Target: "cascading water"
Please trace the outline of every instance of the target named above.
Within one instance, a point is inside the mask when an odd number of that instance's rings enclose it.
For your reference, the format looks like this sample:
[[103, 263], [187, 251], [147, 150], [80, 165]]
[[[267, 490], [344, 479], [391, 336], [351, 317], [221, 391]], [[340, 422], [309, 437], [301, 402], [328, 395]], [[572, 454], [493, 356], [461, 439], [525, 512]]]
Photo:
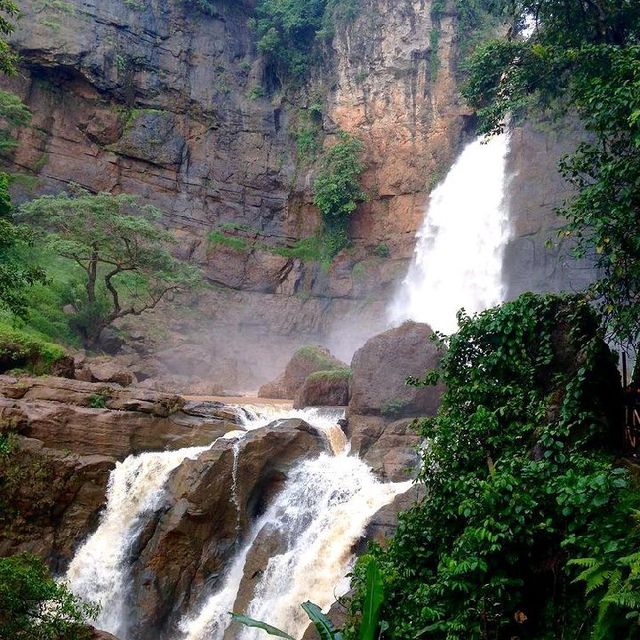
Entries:
[[[316, 459], [302, 462], [291, 473], [283, 490], [273, 504], [255, 525], [252, 533], [230, 568], [222, 589], [207, 600], [197, 616], [183, 621], [181, 627], [186, 640], [221, 640], [230, 621], [228, 611], [232, 610], [243, 576], [244, 565], [251, 548], [261, 533], [278, 535], [283, 551], [269, 559], [265, 570], [257, 585], [247, 612], [250, 616], [263, 619], [286, 630], [295, 637], [299, 637], [309, 623], [299, 604], [309, 599], [325, 609], [334, 601], [339, 587], [352, 563], [352, 547], [362, 534], [372, 515], [399, 493], [408, 489], [411, 483], [383, 484], [376, 480], [370, 470], [362, 461], [343, 452], [336, 456], [323, 455]], [[236, 640], [259, 640], [261, 632], [243, 628]], [[344, 594], [348, 585], [342, 585]]]
[[137, 539], [146, 521], [145, 516], [151, 513], [161, 505], [164, 496], [163, 489], [171, 472], [187, 458], [194, 458], [208, 447], [198, 447], [166, 452], [151, 452], [129, 457], [119, 463], [111, 474], [107, 491], [107, 504], [97, 530], [77, 552], [68, 569], [66, 580], [74, 594], [88, 601], [102, 605], [95, 626], [125, 639], [127, 632], [127, 589], [130, 549]]
[[419, 232], [413, 262], [389, 309], [389, 319], [393, 325], [409, 320], [428, 323], [434, 330], [451, 333], [457, 329], [456, 314], [461, 307], [471, 314], [503, 302], [502, 263], [503, 251], [509, 236], [509, 221], [505, 195], [507, 183], [506, 162], [509, 146], [509, 134], [502, 134], [485, 141], [479, 139], [467, 145], [443, 181], [431, 194], [427, 215]]

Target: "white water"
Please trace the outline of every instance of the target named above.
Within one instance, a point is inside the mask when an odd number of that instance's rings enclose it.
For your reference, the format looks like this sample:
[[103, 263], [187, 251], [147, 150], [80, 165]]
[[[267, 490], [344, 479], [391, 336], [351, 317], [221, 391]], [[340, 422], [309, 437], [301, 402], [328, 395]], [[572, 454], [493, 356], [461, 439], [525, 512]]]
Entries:
[[114, 634], [124, 639], [127, 633], [127, 603], [130, 553], [149, 515], [162, 504], [164, 496], [164, 486], [171, 472], [187, 458], [194, 458], [208, 447], [182, 449], [177, 451], [144, 453], [137, 456], [131, 456], [118, 463], [111, 474], [107, 491], [107, 504], [98, 528], [77, 552], [70, 565], [65, 579], [74, 594], [84, 599], [101, 605], [101, 611], [94, 623], [96, 627]]
[[[228, 612], [232, 610], [240, 585], [247, 556], [260, 532], [280, 535], [285, 548], [283, 552], [270, 558], [266, 568], [255, 589], [247, 614], [282, 628], [295, 637], [300, 637], [309, 622], [299, 605], [308, 598], [326, 610], [349, 585], [343, 579], [353, 563], [352, 546], [361, 536], [372, 515], [399, 493], [408, 489], [411, 483], [383, 484], [376, 480], [370, 470], [362, 461], [343, 452], [336, 456], [323, 455], [316, 459], [302, 462], [291, 473], [283, 490], [255, 526], [249, 538], [235, 559], [219, 592], [210, 597], [195, 617], [184, 620], [181, 627], [186, 640], [221, 640], [230, 621]], [[264, 636], [257, 630], [243, 629], [235, 640], [258, 640]]]
[[509, 221], [505, 198], [507, 182], [506, 161], [509, 145], [508, 133], [493, 137], [486, 143], [479, 139], [467, 145], [443, 181], [432, 193], [423, 225], [418, 233], [414, 257], [408, 272], [389, 308], [389, 319], [394, 326], [408, 319], [426, 323], [434, 329], [449, 334], [457, 330], [456, 314], [461, 307], [471, 314], [503, 302], [502, 263], [504, 248], [509, 237]]

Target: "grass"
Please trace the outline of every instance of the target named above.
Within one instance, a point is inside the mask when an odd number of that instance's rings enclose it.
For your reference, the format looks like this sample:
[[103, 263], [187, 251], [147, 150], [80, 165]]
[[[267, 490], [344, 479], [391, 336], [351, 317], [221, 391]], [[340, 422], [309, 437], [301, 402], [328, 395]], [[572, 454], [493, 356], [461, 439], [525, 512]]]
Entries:
[[20, 368], [37, 375], [49, 372], [54, 364], [66, 355], [64, 349], [59, 345], [47, 341], [45, 337], [29, 330], [18, 328], [5, 321], [0, 320], [0, 371], [6, 371]]
[[338, 368], [325, 371], [318, 371], [311, 374], [307, 377], [307, 381], [331, 381], [350, 380], [352, 373], [351, 368]]

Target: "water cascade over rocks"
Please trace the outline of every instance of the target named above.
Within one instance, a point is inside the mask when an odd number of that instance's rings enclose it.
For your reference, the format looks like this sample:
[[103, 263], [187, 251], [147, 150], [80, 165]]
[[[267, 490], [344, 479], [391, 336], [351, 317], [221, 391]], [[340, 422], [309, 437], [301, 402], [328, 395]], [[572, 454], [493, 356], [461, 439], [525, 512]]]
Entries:
[[457, 329], [456, 314], [461, 307], [471, 314], [503, 302], [502, 261], [504, 248], [509, 237], [509, 219], [505, 196], [508, 182], [506, 163], [509, 145], [508, 133], [490, 138], [487, 142], [480, 138], [466, 146], [442, 183], [432, 192], [426, 217], [418, 233], [414, 257], [408, 272], [389, 308], [389, 320], [395, 325], [410, 320], [428, 324], [435, 330], [451, 334]]
[[163, 498], [163, 488], [171, 472], [189, 457], [195, 457], [208, 447], [198, 447], [165, 452], [151, 452], [129, 457], [117, 465], [111, 474], [107, 491], [107, 504], [98, 528], [77, 552], [69, 567], [66, 578], [73, 592], [84, 599], [101, 605], [101, 610], [95, 624], [99, 628], [125, 638], [127, 634], [127, 596], [129, 557], [132, 549], [149, 515], [160, 506]]
[[282, 491], [271, 506], [255, 525], [249, 538], [235, 559], [221, 590], [207, 599], [197, 617], [185, 619], [181, 626], [187, 640], [219, 640], [230, 638], [241, 640], [258, 640], [262, 633], [256, 630], [237, 628], [231, 635], [225, 634], [230, 622], [228, 611], [243, 608], [236, 606], [247, 559], [254, 546], [277, 535], [278, 553], [269, 558], [265, 569], [254, 588], [246, 613], [287, 630], [293, 637], [301, 637], [309, 622], [299, 605], [309, 598], [325, 610], [332, 604], [336, 596], [347, 591], [348, 583], [343, 580], [353, 561], [352, 546], [360, 537], [373, 514], [410, 486], [411, 482], [384, 484], [378, 482], [364, 462], [343, 452], [334, 456], [325, 455], [301, 463], [291, 473]]
[[[238, 489], [242, 480], [238, 473], [238, 462], [242, 454], [239, 443], [246, 432], [291, 418], [301, 418], [323, 433], [333, 453], [302, 461], [290, 471], [282, 489], [241, 541], [224, 575], [222, 587], [212, 594], [202, 593], [200, 607], [183, 618], [177, 637], [189, 640], [250, 640], [259, 636], [250, 629], [231, 628], [228, 612], [237, 607], [252, 616], [265, 618], [288, 629], [296, 637], [301, 636], [309, 622], [298, 605], [309, 598], [324, 608], [330, 607], [338, 593], [346, 591], [348, 584], [344, 578], [354, 560], [352, 550], [374, 513], [410, 487], [410, 483], [383, 484], [376, 479], [368, 466], [357, 457], [348, 455], [348, 440], [336, 422], [345, 415], [342, 409], [311, 408], [300, 410], [272, 406], [262, 407], [245, 406], [237, 410], [244, 430], [233, 431], [223, 437], [233, 441], [233, 474], [227, 491], [239, 517]], [[188, 458], [196, 458], [210, 447], [196, 447], [167, 452], [151, 452], [129, 457], [117, 465], [110, 477], [106, 506], [97, 529], [77, 551], [65, 578], [76, 595], [101, 605], [101, 611], [94, 625], [125, 640], [135, 637], [130, 622], [131, 570], [140, 536], [163, 504], [166, 486], [172, 472]], [[257, 555], [264, 554], [265, 544], [271, 551], [259, 579], [246, 581], [245, 565]]]

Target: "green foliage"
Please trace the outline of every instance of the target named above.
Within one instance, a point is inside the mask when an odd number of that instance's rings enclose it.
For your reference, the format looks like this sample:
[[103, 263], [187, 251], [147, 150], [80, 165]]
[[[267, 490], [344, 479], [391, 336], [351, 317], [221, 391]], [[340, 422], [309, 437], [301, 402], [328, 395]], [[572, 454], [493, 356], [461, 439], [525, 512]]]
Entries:
[[[621, 395], [615, 359], [602, 340], [599, 321], [586, 301], [578, 297], [524, 295], [515, 301], [471, 317], [460, 313], [458, 334], [442, 339], [448, 347], [439, 370], [413, 384], [443, 382], [447, 387], [437, 417], [421, 421], [419, 430], [429, 444], [422, 450], [421, 480], [429, 497], [401, 516], [395, 537], [386, 549], [373, 547], [370, 552], [380, 564], [385, 590], [380, 623], [388, 627], [381, 637], [402, 640], [421, 638], [460, 640], [521, 637], [544, 639], [587, 637], [597, 627], [599, 601], [584, 602], [584, 592], [573, 581], [576, 572], [567, 560], [594, 557], [599, 562], [618, 562], [637, 551], [640, 535], [635, 515], [640, 505], [640, 495], [628, 470], [615, 467], [615, 453], [621, 435], [620, 418]], [[361, 563], [356, 567], [353, 584], [356, 593], [345, 638], [357, 639], [364, 599], [366, 572]], [[606, 638], [635, 638], [637, 617], [632, 606], [627, 609], [617, 608]], [[627, 601], [635, 605], [636, 594]]]
[[379, 565], [377, 561], [374, 557], [366, 557], [361, 560], [361, 566], [365, 566], [365, 579], [362, 617], [360, 621], [360, 629], [359, 640], [375, 640], [377, 636], [380, 609], [384, 601], [384, 584]]
[[391, 418], [395, 418], [400, 417], [404, 414], [407, 405], [407, 401], [400, 399], [396, 398], [392, 398], [383, 402], [380, 408], [380, 412], [382, 416]]
[[0, 0], [0, 72], [8, 75], [12, 75], [16, 73], [16, 67], [18, 63], [18, 57], [11, 49], [5, 38], [11, 35], [15, 28], [12, 21], [19, 16], [19, 10], [17, 4], [12, 0]]
[[317, 371], [310, 374], [307, 378], [307, 380], [314, 381], [330, 381], [349, 380], [352, 376], [352, 372], [350, 368], [338, 368], [325, 371]]
[[65, 585], [58, 583], [52, 578], [41, 560], [32, 555], [22, 555], [0, 559], [0, 637], [15, 640], [87, 640], [92, 636], [85, 622], [97, 614], [97, 608], [81, 601], [73, 595]]
[[89, 396], [89, 405], [91, 408], [100, 409], [106, 408], [106, 404], [109, 398], [107, 394], [101, 393], [97, 393]]
[[[316, 629], [321, 640], [342, 640], [342, 636], [341, 632], [336, 630], [331, 621], [322, 612], [318, 606], [308, 601], [300, 605], [307, 614]], [[245, 626], [264, 630], [267, 634], [291, 640], [295, 639], [290, 635], [285, 632], [262, 621], [256, 620], [241, 614], [231, 613], [234, 620]]]
[[293, 355], [292, 359], [305, 360], [311, 362], [316, 370], [325, 372], [342, 368], [339, 363], [335, 360], [324, 350], [320, 347], [311, 345], [306, 345], [299, 348]]
[[64, 349], [58, 345], [48, 342], [42, 337], [35, 333], [22, 329], [17, 328], [6, 322], [0, 320], [0, 371], [5, 372], [12, 369], [25, 369], [36, 374], [41, 374], [49, 372], [55, 363], [65, 356]]
[[560, 171], [576, 189], [576, 197], [558, 212], [569, 221], [563, 233], [574, 238], [577, 256], [595, 255], [597, 268], [602, 276], [589, 293], [606, 317], [611, 332], [618, 340], [636, 345], [640, 339], [640, 244], [635, 230], [640, 202], [640, 78], [640, 3], [627, 0], [604, 0], [584, 3], [571, 0], [513, 0], [497, 6], [514, 22], [516, 34], [526, 13], [537, 17], [537, 27], [530, 39], [493, 40], [478, 48], [469, 63], [469, 80], [464, 90], [465, 98], [479, 113], [482, 131], [491, 133], [502, 130], [507, 113], [517, 119], [530, 111], [557, 116], [576, 111], [589, 134], [589, 141], [580, 146], [577, 152], [563, 161]]
[[223, 231], [213, 231], [208, 234], [208, 241], [210, 245], [215, 246], [217, 245], [224, 246], [238, 252], [245, 252], [249, 249], [247, 241], [243, 238], [236, 237], [228, 234]]
[[[4, 91], [0, 91], [0, 152], [5, 152], [13, 150], [17, 146], [17, 142], [12, 134], [13, 130], [18, 127], [26, 126], [31, 121], [31, 113], [19, 97], [12, 93]], [[3, 175], [3, 181], [9, 179]]]
[[17, 226], [5, 219], [0, 218], [0, 308], [21, 315], [25, 315], [26, 309], [24, 296], [27, 289], [35, 284], [44, 282], [44, 272], [41, 268], [28, 264], [20, 253], [34, 244], [34, 238], [32, 231], [26, 226]]
[[323, 40], [332, 36], [335, 24], [353, 19], [357, 9], [357, 0], [260, 0], [257, 7], [256, 18], [250, 22], [258, 35], [258, 50], [265, 55], [276, 77], [283, 83], [288, 82], [298, 84], [302, 82], [314, 61], [319, 59], [318, 46]]
[[313, 185], [314, 203], [320, 210], [324, 226], [325, 244], [332, 257], [349, 244], [347, 229], [349, 218], [357, 208], [357, 204], [365, 200], [366, 196], [360, 185], [360, 178], [365, 168], [360, 158], [363, 148], [362, 142], [346, 132], [341, 132], [337, 143], [323, 154], [321, 165]]
[[43, 230], [43, 241], [57, 255], [80, 268], [83, 274], [84, 292], [74, 303], [75, 311], [73, 321], [88, 347], [96, 343], [103, 329], [124, 316], [141, 314], [156, 307], [167, 295], [185, 290], [199, 282], [198, 271], [172, 257], [170, 249], [175, 243], [173, 236], [155, 224], [161, 213], [152, 207], [140, 205], [134, 197], [125, 194], [113, 195], [106, 193], [92, 194], [79, 189], [75, 194], [62, 193], [56, 196], [43, 196], [20, 207], [19, 216]]
[[373, 249], [373, 253], [378, 257], [383, 258], [388, 258], [390, 255], [390, 250], [389, 246], [385, 243], [380, 243]]

